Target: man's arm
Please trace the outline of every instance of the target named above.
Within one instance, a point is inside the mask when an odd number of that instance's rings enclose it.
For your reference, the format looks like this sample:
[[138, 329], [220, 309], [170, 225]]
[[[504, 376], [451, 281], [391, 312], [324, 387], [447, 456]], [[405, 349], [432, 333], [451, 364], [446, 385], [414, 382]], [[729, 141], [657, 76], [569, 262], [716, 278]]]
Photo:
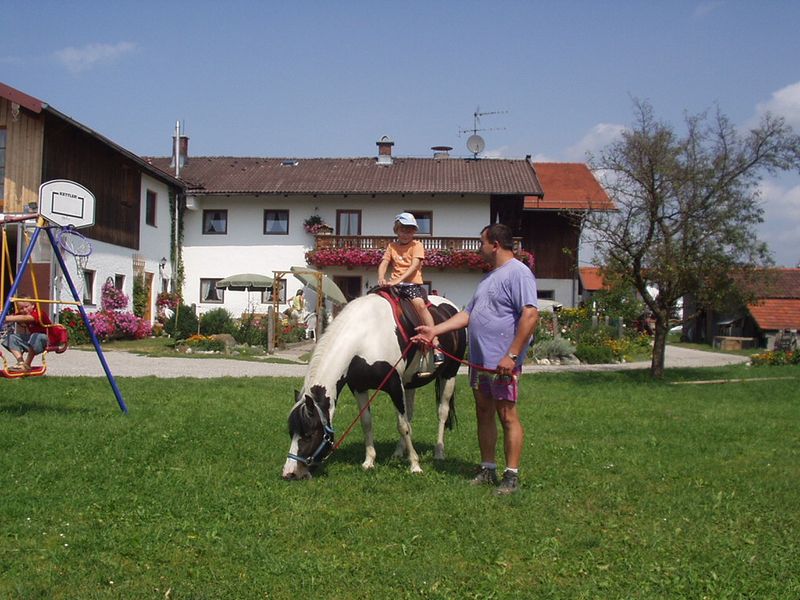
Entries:
[[504, 375], [511, 374], [513, 370], [516, 366], [517, 360], [512, 358], [511, 355], [519, 356], [525, 350], [527, 350], [527, 346], [538, 322], [539, 314], [538, 309], [532, 306], [525, 306], [520, 317], [517, 329], [517, 333], [511, 343], [506, 354], [500, 361], [497, 366], [497, 372]]
[[470, 317], [469, 313], [465, 311], [460, 312], [446, 320], [432, 327], [421, 325], [416, 328], [417, 334], [411, 338], [411, 341], [418, 342], [423, 342], [430, 343], [436, 337], [447, 332], [464, 328], [468, 326]]

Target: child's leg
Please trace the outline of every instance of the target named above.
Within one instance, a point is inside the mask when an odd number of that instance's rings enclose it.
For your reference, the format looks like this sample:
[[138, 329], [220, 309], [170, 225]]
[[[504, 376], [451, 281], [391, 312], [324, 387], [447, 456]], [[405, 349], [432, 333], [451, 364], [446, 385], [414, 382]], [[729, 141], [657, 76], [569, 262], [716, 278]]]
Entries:
[[433, 327], [435, 323], [431, 314], [425, 303], [425, 301], [421, 298], [413, 298], [412, 303], [421, 319], [426, 326]]
[[[433, 318], [425, 302], [422, 298], [413, 298], [412, 303], [423, 322], [424, 325], [431, 327], [435, 325]], [[433, 346], [438, 346], [439, 341], [437, 336], [432, 339]]]

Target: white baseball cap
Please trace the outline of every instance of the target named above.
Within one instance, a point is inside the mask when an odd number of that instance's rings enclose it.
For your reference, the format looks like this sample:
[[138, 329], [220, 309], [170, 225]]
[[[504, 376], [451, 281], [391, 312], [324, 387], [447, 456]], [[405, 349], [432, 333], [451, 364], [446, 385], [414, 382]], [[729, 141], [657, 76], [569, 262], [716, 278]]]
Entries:
[[395, 218], [395, 223], [400, 223], [401, 225], [412, 226], [418, 229], [419, 228], [415, 218], [413, 214], [406, 212], [398, 214]]

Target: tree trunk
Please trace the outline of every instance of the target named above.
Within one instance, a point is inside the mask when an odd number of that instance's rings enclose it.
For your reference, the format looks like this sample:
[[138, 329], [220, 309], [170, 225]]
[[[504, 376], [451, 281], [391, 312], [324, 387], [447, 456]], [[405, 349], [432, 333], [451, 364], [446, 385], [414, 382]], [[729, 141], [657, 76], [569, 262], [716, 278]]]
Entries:
[[665, 349], [668, 331], [668, 321], [657, 317], [655, 323], [655, 327], [651, 367], [651, 376], [654, 380], [663, 378], [665, 365]]

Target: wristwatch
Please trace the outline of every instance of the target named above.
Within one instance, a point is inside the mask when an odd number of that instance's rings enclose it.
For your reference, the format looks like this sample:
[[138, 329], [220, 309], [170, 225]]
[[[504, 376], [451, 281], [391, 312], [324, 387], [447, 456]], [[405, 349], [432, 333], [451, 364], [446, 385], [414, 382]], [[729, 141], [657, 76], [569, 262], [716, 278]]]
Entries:
[[519, 355], [510, 352], [506, 355], [510, 358], [515, 361], [517, 360]]

